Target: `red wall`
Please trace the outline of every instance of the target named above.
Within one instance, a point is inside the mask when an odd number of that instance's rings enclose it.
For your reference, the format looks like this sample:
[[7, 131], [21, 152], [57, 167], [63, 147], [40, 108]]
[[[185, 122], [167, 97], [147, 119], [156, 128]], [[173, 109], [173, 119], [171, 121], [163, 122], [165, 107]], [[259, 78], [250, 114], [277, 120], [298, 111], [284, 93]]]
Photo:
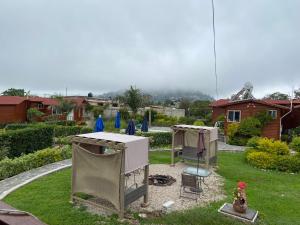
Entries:
[[0, 123], [4, 124], [7, 123], [25, 122], [26, 120], [27, 103], [25, 102], [22, 103], [18, 105], [0, 105]]
[[250, 103], [243, 103], [226, 106], [223, 108], [220, 107], [218, 108], [213, 107], [213, 122], [217, 122], [215, 120], [218, 116], [219, 115], [223, 113], [226, 117], [224, 125], [225, 131], [225, 136], [227, 132], [227, 127], [230, 123], [231, 122], [227, 122], [227, 114], [228, 110], [240, 110], [241, 112], [241, 120], [242, 120], [248, 117], [254, 116], [258, 113], [262, 111], [271, 110], [277, 110], [277, 118], [269, 123], [265, 126], [262, 132], [262, 136], [270, 138], [279, 139], [280, 137], [280, 118], [283, 114], [282, 110], [278, 109], [278, 108], [261, 104], [252, 102]]

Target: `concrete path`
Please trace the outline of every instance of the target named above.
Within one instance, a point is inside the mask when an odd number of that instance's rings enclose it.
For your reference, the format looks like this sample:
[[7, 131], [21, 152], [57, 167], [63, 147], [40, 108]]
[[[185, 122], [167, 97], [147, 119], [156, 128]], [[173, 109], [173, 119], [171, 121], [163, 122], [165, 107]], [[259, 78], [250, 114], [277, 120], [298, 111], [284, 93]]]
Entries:
[[34, 169], [30, 170], [9, 178], [0, 181], [0, 200], [2, 199], [10, 193], [24, 185], [29, 183], [43, 176], [54, 172], [71, 166], [72, 162], [71, 159], [67, 159], [62, 161], [50, 164]]
[[244, 146], [242, 146], [230, 145], [224, 142], [220, 142], [219, 140], [218, 145], [218, 150], [221, 151], [227, 151], [236, 152], [240, 152], [244, 151], [246, 147]]

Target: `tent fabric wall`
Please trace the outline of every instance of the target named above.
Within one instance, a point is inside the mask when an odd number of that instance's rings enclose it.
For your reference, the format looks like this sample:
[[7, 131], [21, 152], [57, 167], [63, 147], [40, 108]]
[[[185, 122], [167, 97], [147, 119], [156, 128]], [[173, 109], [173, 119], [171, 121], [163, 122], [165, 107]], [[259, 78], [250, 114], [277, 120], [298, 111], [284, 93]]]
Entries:
[[120, 210], [120, 199], [119, 195], [120, 189], [120, 180], [122, 156], [122, 151], [119, 151], [118, 153], [106, 155], [102, 154], [95, 154], [83, 148], [76, 144], [73, 144], [73, 169], [72, 192], [75, 193], [84, 193], [92, 195], [110, 201], [114, 205], [117, 210]]

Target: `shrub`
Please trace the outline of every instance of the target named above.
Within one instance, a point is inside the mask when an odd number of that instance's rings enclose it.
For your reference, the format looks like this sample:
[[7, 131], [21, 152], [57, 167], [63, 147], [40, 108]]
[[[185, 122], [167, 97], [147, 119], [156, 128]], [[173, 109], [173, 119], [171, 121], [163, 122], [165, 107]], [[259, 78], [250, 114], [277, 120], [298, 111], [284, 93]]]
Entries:
[[5, 146], [8, 148], [8, 157], [17, 157], [21, 155], [21, 154], [25, 154], [33, 152], [37, 150], [43, 149], [49, 147], [53, 145], [53, 128], [44, 126], [39, 126], [41, 127], [27, 128], [19, 130], [11, 130], [4, 133], [0, 134], [0, 143], [9, 143]]
[[16, 175], [22, 172], [48, 164], [52, 163], [66, 159], [71, 158], [72, 155], [70, 146], [65, 146], [61, 148], [50, 148], [38, 151], [34, 153], [27, 154], [17, 158], [12, 159], [6, 158], [5, 159], [0, 161], [0, 180]]
[[256, 136], [255, 136], [251, 138], [250, 138], [247, 143], [247, 147], [256, 148], [257, 148], [259, 143], [258, 143], [261, 138]]
[[251, 117], [249, 117], [241, 121], [240, 125], [238, 129], [238, 134], [242, 136], [252, 138], [250, 137], [256, 136], [260, 136], [261, 134], [261, 124], [259, 120], [255, 118]]
[[292, 143], [291, 141], [290, 146], [294, 151], [299, 152], [300, 152], [300, 137], [295, 137], [292, 139]]
[[271, 139], [265, 138], [261, 138], [258, 140], [258, 144], [257, 148], [258, 150], [263, 152], [267, 152], [271, 154], [280, 155], [288, 155], [290, 152], [287, 144], [284, 142], [278, 141], [280, 140], [275, 141]]
[[58, 120], [56, 121], [48, 121], [44, 122], [45, 124], [50, 125], [55, 125], [70, 126], [74, 126], [76, 125], [76, 121], [72, 120]]
[[180, 124], [184, 124], [191, 125], [197, 120], [193, 117], [181, 117], [178, 119], [178, 123]]
[[276, 168], [280, 171], [295, 172], [299, 172], [300, 170], [300, 158], [298, 157], [293, 156], [289, 155], [285, 155], [287, 156], [282, 156], [278, 157], [277, 161], [276, 162]]
[[227, 128], [227, 134], [229, 138], [229, 139], [233, 137], [234, 137], [237, 132], [239, 128], [239, 124], [237, 123], [230, 123]]
[[31, 108], [27, 110], [27, 117], [28, 121], [33, 122], [35, 121], [40, 117], [44, 115], [44, 113], [35, 108]]
[[7, 124], [5, 128], [7, 130], [14, 130], [27, 128], [32, 126], [32, 124], [22, 123], [14, 123], [12, 124]]
[[196, 120], [193, 124], [193, 125], [198, 126], [205, 126], [204, 122], [200, 120]]
[[61, 126], [54, 126], [54, 136], [57, 137], [64, 137], [72, 135], [75, 135], [83, 133], [90, 133], [94, 130], [92, 128], [79, 126], [63, 126], [59, 125]]
[[250, 164], [255, 167], [257, 167], [263, 169], [275, 169], [276, 167], [276, 160], [277, 160], [275, 155], [265, 152], [251, 152], [247, 154], [246, 158], [249, 164]]
[[172, 143], [172, 133], [170, 132], [152, 132], [142, 133], [138, 132], [140, 133], [135, 134], [140, 136], [149, 137], [150, 139], [150, 147], [159, 147], [170, 146]]

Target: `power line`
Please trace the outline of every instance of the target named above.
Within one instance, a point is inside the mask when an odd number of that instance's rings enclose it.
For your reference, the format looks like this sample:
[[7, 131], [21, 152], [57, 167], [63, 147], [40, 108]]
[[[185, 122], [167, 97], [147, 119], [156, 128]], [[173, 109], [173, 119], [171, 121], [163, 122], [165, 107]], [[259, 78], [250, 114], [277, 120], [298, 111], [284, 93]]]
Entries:
[[217, 66], [217, 61], [216, 50], [216, 46], [215, 29], [215, 13], [214, 0], [211, 0], [212, 6], [212, 18], [213, 22], [212, 20], [213, 32], [213, 42], [214, 58], [214, 69], [215, 81], [215, 85], [216, 97], [218, 100], [218, 83]]

